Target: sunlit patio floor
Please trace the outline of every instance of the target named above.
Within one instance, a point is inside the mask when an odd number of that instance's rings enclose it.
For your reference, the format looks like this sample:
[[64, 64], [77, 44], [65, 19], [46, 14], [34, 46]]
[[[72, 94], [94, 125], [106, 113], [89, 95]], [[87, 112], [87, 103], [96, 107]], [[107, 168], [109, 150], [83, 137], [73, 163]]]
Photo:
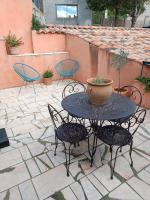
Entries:
[[99, 141], [99, 146], [96, 153], [94, 161], [94, 165], [91, 169], [88, 157], [87, 146], [87, 142], [82, 142], [79, 147], [72, 150], [70, 170], [70, 177], [66, 177], [66, 172], [64, 164], [65, 160], [63, 149], [61, 143], [58, 147], [57, 156], [54, 156], [54, 132], [47, 108], [48, 103], [53, 104], [57, 109], [61, 109], [61, 93], [67, 81], [59, 82], [55, 82], [51, 85], [47, 87], [41, 84], [35, 85], [36, 91], [36, 96], [32, 87], [28, 85], [25, 89], [23, 86], [19, 96], [19, 88], [0, 90], [0, 128], [5, 128], [9, 138], [10, 146], [0, 150], [0, 200], [43, 200], [45, 199], [50, 200], [54, 199], [59, 200], [97, 200], [101, 199], [106, 200], [150, 200], [150, 110], [148, 110], [145, 122], [140, 128], [134, 138], [134, 149], [133, 153], [134, 165], [132, 169], [129, 164], [129, 154], [128, 156], [129, 147], [124, 147], [117, 159], [115, 176], [113, 180], [110, 180], [110, 170], [109, 163], [110, 155], [108, 147]]

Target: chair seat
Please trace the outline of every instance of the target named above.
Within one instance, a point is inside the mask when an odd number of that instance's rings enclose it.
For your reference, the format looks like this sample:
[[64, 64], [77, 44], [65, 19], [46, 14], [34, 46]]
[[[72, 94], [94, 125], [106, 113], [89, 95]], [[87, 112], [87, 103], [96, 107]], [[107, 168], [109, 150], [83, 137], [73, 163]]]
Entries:
[[61, 125], [57, 128], [56, 132], [57, 138], [62, 141], [72, 143], [70, 144], [74, 144], [86, 139], [86, 138], [88, 135], [87, 129], [82, 125], [81, 124], [73, 123], [66, 123]]
[[65, 72], [60, 72], [60, 76], [63, 77], [69, 77], [73, 76], [73, 72], [71, 71], [63, 71]]
[[132, 136], [129, 131], [128, 131], [122, 127], [113, 125], [107, 125], [109, 126], [99, 127], [98, 128], [96, 136], [105, 143], [109, 145], [123, 146], [127, 145], [131, 143], [133, 137]]
[[116, 123], [121, 124], [129, 121], [130, 120], [130, 116], [122, 118], [121, 118], [117, 120], [112, 120], [112, 122], [118, 122]]

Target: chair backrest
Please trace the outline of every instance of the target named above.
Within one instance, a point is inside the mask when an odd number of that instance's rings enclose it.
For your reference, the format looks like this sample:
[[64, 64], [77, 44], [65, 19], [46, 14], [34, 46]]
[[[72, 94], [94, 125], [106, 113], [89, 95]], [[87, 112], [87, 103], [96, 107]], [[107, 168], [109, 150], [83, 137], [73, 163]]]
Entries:
[[86, 91], [86, 89], [85, 85], [77, 81], [72, 81], [74, 82], [71, 82], [65, 86], [65, 88], [63, 90], [62, 95], [62, 99], [69, 95], [73, 93], [84, 92]]
[[15, 63], [13, 66], [13, 67], [15, 71], [23, 80], [28, 81], [32, 81], [34, 78], [34, 80], [38, 80], [40, 79], [40, 75], [38, 71], [37, 71], [33, 68], [30, 66], [23, 63]]
[[75, 60], [71, 59], [65, 59], [67, 60], [63, 60], [56, 64], [55, 68], [58, 74], [63, 77], [64, 75], [64, 77], [67, 76], [73, 76], [77, 71], [80, 67], [79, 62]]
[[144, 122], [146, 114], [146, 110], [144, 109], [140, 109], [136, 111], [129, 119], [129, 120], [124, 123], [122, 123], [122, 125], [123, 127], [128, 129], [132, 135], [134, 135], [138, 129], [140, 125]]
[[128, 86], [124, 86], [120, 89], [127, 89], [128, 91], [128, 97], [136, 103], [137, 107], [137, 109], [136, 109], [137, 111], [140, 107], [142, 103], [142, 95], [139, 89], [134, 86], [130, 85], [126, 85]]
[[48, 108], [49, 112], [53, 125], [56, 130], [60, 125], [61, 124], [65, 123], [65, 120], [60, 113], [61, 112], [59, 112], [50, 104], [48, 104]]

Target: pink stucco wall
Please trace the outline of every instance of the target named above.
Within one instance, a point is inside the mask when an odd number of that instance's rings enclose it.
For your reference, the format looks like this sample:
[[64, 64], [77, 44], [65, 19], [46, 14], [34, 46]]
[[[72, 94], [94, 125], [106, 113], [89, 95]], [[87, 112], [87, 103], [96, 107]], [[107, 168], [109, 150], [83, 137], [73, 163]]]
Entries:
[[[76, 75], [75, 78], [80, 81], [85, 82], [86, 82], [87, 78], [94, 76], [106, 77], [112, 79], [114, 82], [114, 87], [118, 87], [118, 71], [111, 65], [112, 61], [112, 57], [113, 55], [108, 53], [108, 50], [103, 50], [96, 46], [91, 49], [91, 45], [87, 42], [81, 39], [76, 36], [71, 35], [67, 35], [67, 48], [70, 53], [70, 57], [75, 59], [79, 61], [80, 63], [80, 69]], [[150, 93], [145, 93], [143, 84], [141, 84], [137, 81], [135, 81], [135, 78], [139, 76], [141, 72], [141, 63], [129, 59], [127, 64], [121, 70], [121, 84], [122, 86], [127, 85], [135, 85], [141, 91], [143, 98], [142, 106], [148, 108], [150, 108]], [[143, 73], [144, 76], [150, 76], [150, 71], [149, 69], [145, 67]], [[92, 49], [95, 48], [95, 50]]]
[[32, 31], [32, 32], [33, 45], [34, 53], [41, 52], [41, 53], [46, 52], [61, 51], [65, 51], [66, 49], [66, 36], [63, 34], [37, 34], [36, 31]]
[[[75, 59], [79, 61], [81, 66], [80, 70], [76, 76], [76, 78], [80, 80], [81, 81], [86, 82], [86, 81], [88, 77], [99, 75], [97, 76], [110, 78], [114, 80], [114, 85], [117, 86], [118, 82], [118, 72], [111, 64], [112, 55], [107, 52], [109, 51], [104, 49], [104, 50], [99, 48], [95, 46], [95, 51], [91, 50], [90, 44], [84, 40], [79, 38], [76, 36], [72, 35], [68, 35], [67, 38], [67, 49], [70, 53], [70, 57]], [[123, 69], [121, 69], [121, 84], [123, 85], [127, 84], [131, 84], [136, 77], [140, 75], [141, 68], [141, 64], [135, 61], [129, 60], [126, 66], [125, 65]], [[98, 50], [98, 54], [97, 56], [95, 55]], [[94, 58], [94, 59], [91, 58], [95, 57]]]
[[18, 36], [16, 37], [22, 37], [22, 39], [24, 43], [25, 44], [21, 46], [21, 53], [33, 52], [32, 45], [31, 35], [32, 15], [32, 1], [30, 0], [1, 0], [0, 3], [0, 38], [4, 36], [8, 35], [9, 31], [10, 31]]
[[57, 74], [56, 75], [55, 67], [56, 63], [64, 59], [67, 59], [69, 56], [68, 52], [53, 54], [39, 54], [23, 55], [17, 56], [7, 55], [7, 54], [4, 41], [0, 41], [0, 84], [0, 88], [6, 88], [19, 86], [23, 85], [23, 82], [18, 75], [14, 72], [13, 67], [14, 64], [18, 62], [24, 63], [29, 65], [35, 68], [41, 75], [48, 69], [52, 69], [54, 72], [54, 76], [53, 78], [54, 80], [59, 78]]
[[79, 80], [83, 82], [85, 82], [91, 75], [91, 64], [89, 48], [89, 44], [83, 40], [79, 38], [72, 35], [67, 35], [67, 50], [69, 53], [71, 58], [77, 60], [80, 64], [80, 69], [75, 76], [75, 79]]

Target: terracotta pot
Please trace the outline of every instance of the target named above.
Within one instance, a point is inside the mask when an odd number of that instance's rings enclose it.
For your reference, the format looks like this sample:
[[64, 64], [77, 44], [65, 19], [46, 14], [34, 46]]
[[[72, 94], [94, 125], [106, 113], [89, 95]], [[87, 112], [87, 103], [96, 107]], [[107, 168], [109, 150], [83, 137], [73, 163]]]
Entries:
[[90, 103], [98, 106], [103, 105], [104, 105], [112, 94], [113, 90], [112, 85], [113, 81], [108, 79], [104, 79], [104, 83], [100, 84], [96, 84], [92, 82], [96, 79], [95, 78], [91, 78], [87, 80], [88, 85], [87, 87], [87, 91], [89, 98]]
[[20, 49], [19, 46], [17, 47], [9, 47], [9, 53], [12, 55], [18, 55], [20, 53]]
[[52, 78], [43, 78], [43, 83], [46, 85], [51, 85], [52, 83]]
[[132, 92], [127, 89], [126, 88], [122, 90], [119, 88], [114, 88], [114, 92], [117, 93], [118, 93], [124, 96], [130, 97], [131, 93]]

